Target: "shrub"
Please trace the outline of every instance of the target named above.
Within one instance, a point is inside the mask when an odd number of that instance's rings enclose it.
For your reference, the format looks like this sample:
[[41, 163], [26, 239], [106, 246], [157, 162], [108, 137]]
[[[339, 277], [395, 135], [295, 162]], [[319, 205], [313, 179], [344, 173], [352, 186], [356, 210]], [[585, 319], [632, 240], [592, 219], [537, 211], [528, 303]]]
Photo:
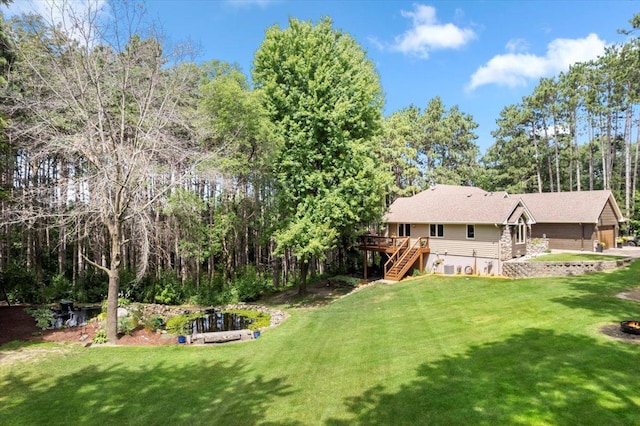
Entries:
[[164, 323], [164, 321], [162, 317], [158, 315], [153, 315], [147, 318], [146, 318], [143, 325], [145, 329], [152, 330], [150, 331], [155, 331], [162, 328]]
[[176, 274], [167, 272], [168, 273], [162, 273], [159, 279], [153, 281], [150, 292], [147, 297], [153, 295], [152, 298], [153, 302], [163, 304], [180, 304], [182, 296], [181, 292], [182, 284], [179, 277]]
[[269, 289], [269, 283], [265, 278], [258, 274], [253, 266], [246, 266], [237, 273], [231, 285], [232, 288], [236, 289], [237, 299], [236, 301], [230, 301], [230, 303], [241, 301], [245, 302], [257, 300], [261, 294]]
[[96, 332], [96, 333], [93, 339], [93, 343], [100, 344], [108, 343], [107, 342], [107, 334], [105, 330], [101, 329]]
[[138, 323], [134, 317], [130, 316], [120, 317], [118, 319], [117, 327], [118, 333], [127, 335], [131, 335], [133, 331], [138, 327]]
[[13, 303], [45, 303], [41, 299], [41, 293], [38, 291], [39, 287], [34, 271], [29, 271], [22, 265], [11, 264], [2, 272], [2, 277], [9, 300]]
[[31, 315], [36, 321], [36, 325], [43, 330], [49, 328], [53, 326], [55, 322], [55, 314], [50, 308], [46, 307], [39, 307], [37, 308], [26, 308], [25, 311]]

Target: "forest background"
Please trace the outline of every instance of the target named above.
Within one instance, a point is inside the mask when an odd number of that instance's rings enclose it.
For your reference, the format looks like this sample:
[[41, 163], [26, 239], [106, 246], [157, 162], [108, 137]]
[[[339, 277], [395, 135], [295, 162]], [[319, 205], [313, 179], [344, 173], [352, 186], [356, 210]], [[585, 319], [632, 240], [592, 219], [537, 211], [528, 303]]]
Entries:
[[143, 4], [114, 1], [108, 20], [98, 8], [73, 12], [73, 2], [60, 3], [69, 19], [61, 23], [31, 14], [0, 21], [1, 144], [0, 149], [0, 266], [4, 296], [14, 302], [45, 303], [66, 298], [91, 303], [107, 298], [112, 309], [120, 296], [143, 302], [217, 304], [252, 300], [271, 288], [297, 284], [303, 292], [308, 274], [358, 273], [360, 262], [355, 239], [368, 230], [379, 232], [386, 207], [397, 197], [413, 195], [435, 183], [478, 186], [488, 191], [539, 192], [612, 189], [634, 233], [640, 226], [638, 186], [640, 147], [640, 38], [635, 37], [640, 15], [631, 17], [628, 42], [608, 47], [600, 59], [575, 65], [553, 78], [543, 78], [520, 103], [505, 106], [496, 121], [493, 146], [480, 156], [473, 117], [436, 96], [423, 109], [412, 104], [385, 117], [382, 112], [384, 93], [374, 66], [356, 40], [334, 27], [329, 17], [316, 23], [290, 20], [288, 28], [271, 27], [257, 48], [250, 82], [237, 65], [214, 61], [197, 63], [189, 44], [166, 45], [153, 23], [146, 20]]

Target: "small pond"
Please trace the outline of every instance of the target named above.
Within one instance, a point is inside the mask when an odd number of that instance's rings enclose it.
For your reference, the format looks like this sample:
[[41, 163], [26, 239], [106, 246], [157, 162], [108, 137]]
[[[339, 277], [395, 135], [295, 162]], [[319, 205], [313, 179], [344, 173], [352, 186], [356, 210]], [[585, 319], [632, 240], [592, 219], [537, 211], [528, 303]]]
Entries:
[[72, 302], [62, 302], [60, 305], [60, 309], [54, 311], [54, 316], [55, 320], [53, 324], [53, 328], [72, 327], [86, 325], [88, 321], [98, 316], [101, 312], [101, 306], [92, 306], [74, 307]]
[[193, 321], [191, 325], [191, 333], [200, 333], [228, 331], [247, 329], [249, 325], [253, 322], [253, 319], [234, 313], [230, 313], [211, 310], [207, 310], [202, 318], [198, 318]]

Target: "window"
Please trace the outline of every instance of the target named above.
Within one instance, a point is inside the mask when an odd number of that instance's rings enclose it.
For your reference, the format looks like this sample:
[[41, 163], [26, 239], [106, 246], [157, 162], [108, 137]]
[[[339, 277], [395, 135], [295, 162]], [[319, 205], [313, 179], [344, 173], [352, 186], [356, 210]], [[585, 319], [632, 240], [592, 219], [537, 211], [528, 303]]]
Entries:
[[410, 234], [411, 225], [409, 224], [398, 224], [398, 236], [401, 237], [410, 237], [411, 233]]
[[430, 237], [439, 238], [443, 238], [444, 236], [444, 225], [442, 224], [430, 224]]
[[516, 244], [524, 244], [526, 241], [526, 225], [524, 220], [521, 216], [518, 220], [516, 227]]
[[467, 225], [466, 238], [469, 239], [475, 239], [475, 225]]

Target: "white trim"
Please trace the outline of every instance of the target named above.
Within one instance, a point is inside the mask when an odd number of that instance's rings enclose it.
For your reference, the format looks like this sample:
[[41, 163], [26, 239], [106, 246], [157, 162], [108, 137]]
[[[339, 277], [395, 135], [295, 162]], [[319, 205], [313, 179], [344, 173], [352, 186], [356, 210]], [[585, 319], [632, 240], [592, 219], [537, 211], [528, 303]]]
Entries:
[[[475, 228], [475, 224], [467, 224], [465, 229], [466, 237], [467, 240], [475, 240], [476, 229]], [[471, 237], [469, 237], [469, 227], [473, 227], [473, 236]]]
[[[429, 237], [432, 238], [437, 238], [442, 239], [440, 238], [445, 238], [444, 225], [445, 224], [439, 223], [432, 223], [434, 224], [429, 224]], [[432, 235], [431, 228], [432, 226], [435, 227], [435, 235]], [[440, 226], [442, 230], [442, 235], [438, 235], [438, 230]]]

